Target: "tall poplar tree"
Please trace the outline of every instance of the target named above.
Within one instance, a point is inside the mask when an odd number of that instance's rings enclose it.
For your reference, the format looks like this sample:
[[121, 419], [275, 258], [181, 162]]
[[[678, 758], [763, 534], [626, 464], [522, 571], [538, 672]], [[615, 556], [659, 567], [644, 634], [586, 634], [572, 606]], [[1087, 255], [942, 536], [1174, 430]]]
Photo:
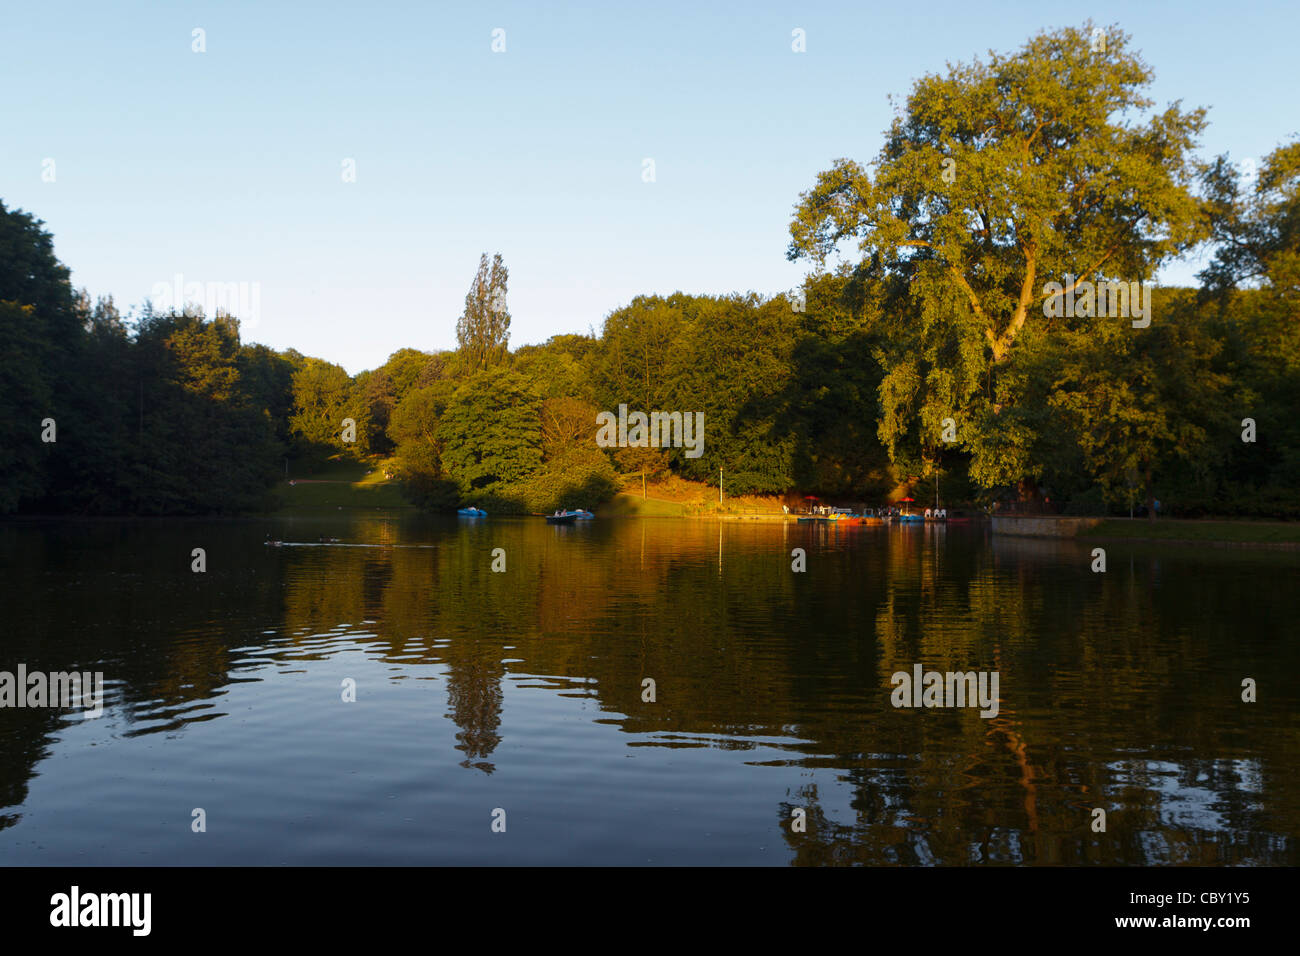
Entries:
[[483, 370], [502, 362], [507, 354], [510, 319], [506, 299], [507, 294], [508, 272], [500, 253], [495, 254], [489, 264], [488, 254], [483, 252], [476, 276], [466, 297], [464, 311], [457, 324], [457, 340], [470, 372]]

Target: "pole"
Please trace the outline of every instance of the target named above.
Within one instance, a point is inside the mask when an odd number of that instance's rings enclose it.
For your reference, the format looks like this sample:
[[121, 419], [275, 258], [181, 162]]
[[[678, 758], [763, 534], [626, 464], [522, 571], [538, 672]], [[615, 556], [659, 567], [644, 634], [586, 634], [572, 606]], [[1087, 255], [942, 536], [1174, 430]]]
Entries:
[[723, 470], [720, 465], [719, 474], [719, 503], [721, 506], [723, 499]]

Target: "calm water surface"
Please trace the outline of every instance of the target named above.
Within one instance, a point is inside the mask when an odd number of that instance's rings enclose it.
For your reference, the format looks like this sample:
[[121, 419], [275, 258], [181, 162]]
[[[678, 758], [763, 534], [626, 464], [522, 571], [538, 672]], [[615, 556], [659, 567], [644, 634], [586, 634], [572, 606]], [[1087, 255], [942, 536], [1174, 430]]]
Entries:
[[[26, 523], [0, 526], [5, 591], [0, 669], [103, 671], [107, 711], [96, 721], [62, 709], [0, 709], [0, 864], [43, 864], [1296, 864], [1300, 815], [1295, 554], [1110, 543], [1106, 574], [1090, 573], [1090, 544], [990, 537], [982, 526], [885, 528], [676, 520], [600, 520], [564, 529], [533, 519], [450, 520], [369, 516], [246, 522]], [[975, 709], [894, 709], [889, 676], [919, 663], [927, 669], [999, 672], [999, 715], [982, 720]], [[1241, 702], [1242, 678], [1258, 681], [1258, 703]], [[206, 548], [207, 573], [190, 572], [192, 548]], [[793, 808], [807, 810], [807, 833], [790, 831]], [[1108, 810], [1106, 832], [1092, 832], [1092, 808]], [[807, 572], [791, 572], [794, 547], [807, 550]], [[206, 833], [191, 832], [193, 809], [206, 811]], [[494, 548], [505, 549], [507, 571], [492, 573]], [[494, 809], [506, 811], [506, 833], [491, 831]], [[356, 681], [356, 702], [342, 701], [346, 678]], [[655, 702], [643, 701], [643, 679], [655, 680]], [[264, 547], [266, 533], [300, 546]]]

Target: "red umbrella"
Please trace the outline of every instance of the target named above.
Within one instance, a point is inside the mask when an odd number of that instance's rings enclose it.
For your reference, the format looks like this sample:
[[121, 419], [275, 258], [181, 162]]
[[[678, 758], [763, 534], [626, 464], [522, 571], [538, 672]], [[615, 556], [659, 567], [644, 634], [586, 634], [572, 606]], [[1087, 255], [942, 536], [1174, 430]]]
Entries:
[[819, 500], [817, 496], [809, 495], [804, 497], [806, 498], [803, 500]]
[[899, 501], [908, 502], [912, 502], [916, 499], [914, 499], [910, 497], [904, 497], [900, 499], [898, 499]]

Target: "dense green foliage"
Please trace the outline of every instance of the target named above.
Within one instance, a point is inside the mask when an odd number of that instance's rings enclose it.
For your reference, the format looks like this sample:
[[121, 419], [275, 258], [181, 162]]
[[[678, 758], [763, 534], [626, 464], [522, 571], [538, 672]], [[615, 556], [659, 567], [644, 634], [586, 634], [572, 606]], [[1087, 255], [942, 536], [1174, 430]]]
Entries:
[[[860, 259], [840, 272], [861, 282], [890, 315], [873, 354], [880, 372], [878, 433], [901, 477], [955, 474], [984, 499], [1008, 495], [1083, 511], [1161, 501], [1166, 511], [1240, 510], [1298, 514], [1294, 475], [1277, 471], [1298, 436], [1279, 411], [1294, 397], [1295, 271], [1295, 146], [1284, 147], [1267, 160], [1253, 195], [1242, 196], [1225, 158], [1203, 167], [1191, 155], [1205, 122], [1203, 110], [1149, 112], [1151, 72], [1114, 27], [1095, 34], [1090, 25], [1036, 36], [1017, 52], [951, 68], [948, 75], [921, 78], [892, 127], [871, 172], [852, 160], [838, 160], [800, 200], [791, 227], [790, 258], [808, 258], [820, 268], [846, 239], [857, 239]], [[1159, 265], [1209, 239], [1220, 254], [1199, 297], [1161, 289], [1144, 324], [1092, 298], [1092, 285], [1150, 283]], [[1242, 442], [1243, 419], [1269, 415], [1269, 444]], [[1230, 291], [1243, 280], [1260, 286], [1242, 295]]]
[[262, 508], [284, 444], [284, 417], [290, 407], [286, 359], [260, 347], [241, 346], [235, 321], [221, 316], [208, 320], [187, 312], [163, 315], [146, 310], [129, 332], [110, 299], [91, 306], [86, 296], [73, 295], [66, 270], [54, 257], [51, 240], [36, 219], [0, 206], [0, 320], [8, 347], [0, 360], [0, 413], [5, 480], [0, 485], [0, 509], [87, 513], [171, 513], [235, 511]]
[[[795, 205], [788, 255], [815, 265], [803, 287], [790, 295], [642, 296], [607, 316], [599, 335], [561, 335], [510, 351], [506, 266], [484, 254], [457, 324], [457, 351], [398, 350], [383, 366], [354, 375], [324, 360], [241, 343], [235, 319], [184, 312], [121, 318], [112, 302], [75, 294], [39, 220], [0, 206], [0, 512], [203, 513], [258, 510], [286, 465], [299, 475], [338, 455], [382, 460], [413, 501], [433, 509], [472, 503], [503, 512], [593, 506], [613, 495], [623, 478], [651, 479], [669, 473], [746, 494], [811, 494], [873, 504], [902, 487], [919, 499], [990, 503], [1000, 499], [1073, 512], [1161, 511], [1300, 516], [1300, 143], [1280, 146], [1246, 182], [1224, 156], [1203, 164], [1193, 157], [1204, 111], [1154, 110], [1142, 93], [1152, 75], [1118, 30], [1107, 29], [1101, 50], [1089, 26], [1036, 36], [1021, 49], [917, 80], [872, 167], [839, 159]], [[596, 416], [622, 407], [634, 412], [704, 413], [703, 447], [604, 447], [596, 442]], [[1155, 289], [1148, 323], [1096, 308], [1086, 283], [1150, 283], [1160, 264], [1203, 244], [1211, 255], [1199, 289]], [[857, 240], [857, 255], [828, 270], [846, 240]], [[58, 440], [41, 440], [52, 418]]]

